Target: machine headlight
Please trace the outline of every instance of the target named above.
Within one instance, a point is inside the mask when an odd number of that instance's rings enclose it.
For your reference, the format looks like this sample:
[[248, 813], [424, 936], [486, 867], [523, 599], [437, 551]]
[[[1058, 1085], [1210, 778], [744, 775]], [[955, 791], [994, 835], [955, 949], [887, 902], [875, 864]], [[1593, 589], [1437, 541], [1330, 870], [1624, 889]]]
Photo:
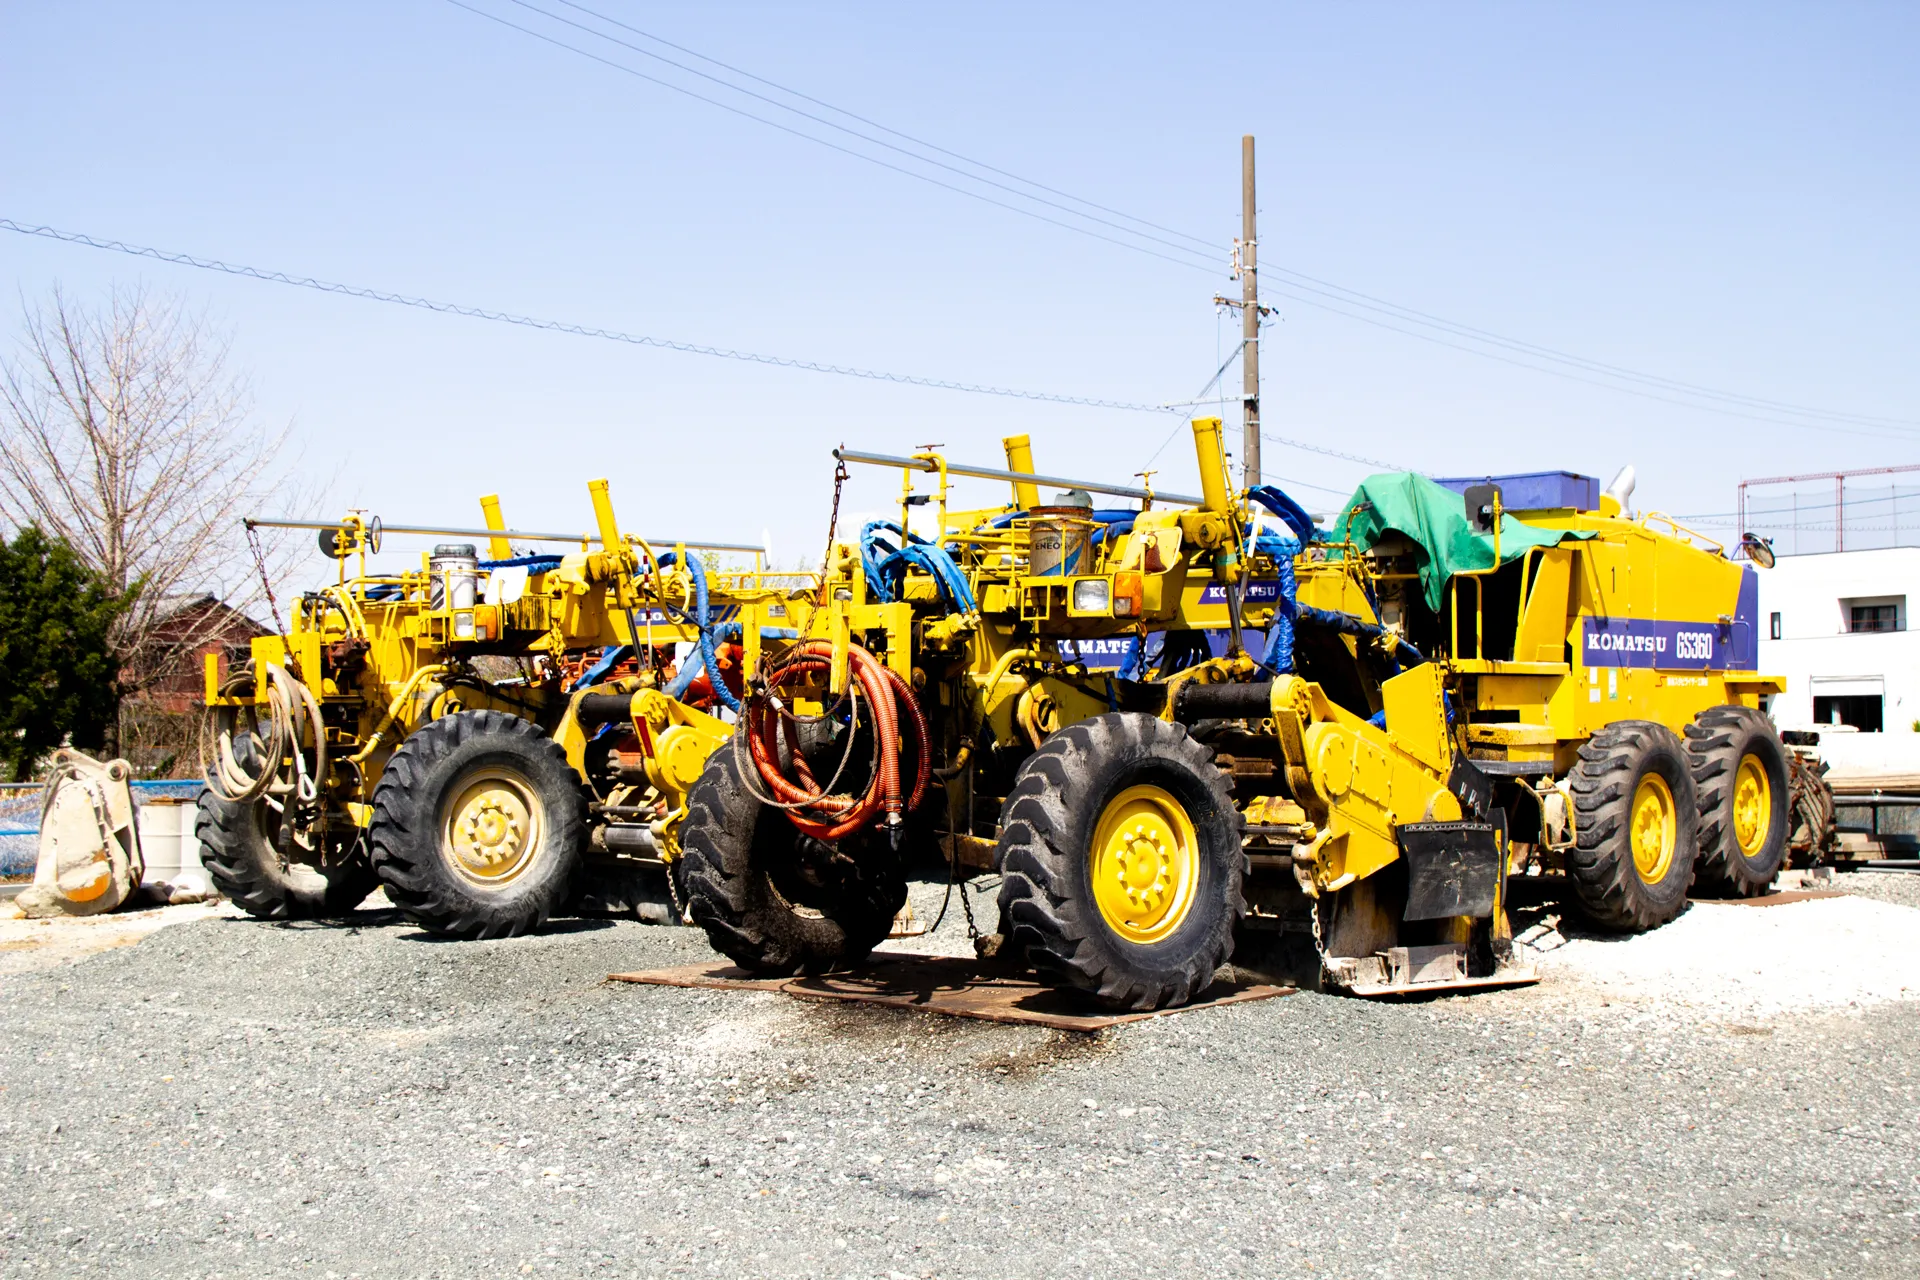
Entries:
[[1110, 590], [1108, 581], [1103, 578], [1075, 581], [1072, 590], [1072, 611], [1082, 613], [1106, 613], [1109, 608]]
[[475, 632], [475, 620], [474, 613], [470, 611], [461, 611], [454, 614], [453, 634], [455, 638], [465, 640], [474, 638]]

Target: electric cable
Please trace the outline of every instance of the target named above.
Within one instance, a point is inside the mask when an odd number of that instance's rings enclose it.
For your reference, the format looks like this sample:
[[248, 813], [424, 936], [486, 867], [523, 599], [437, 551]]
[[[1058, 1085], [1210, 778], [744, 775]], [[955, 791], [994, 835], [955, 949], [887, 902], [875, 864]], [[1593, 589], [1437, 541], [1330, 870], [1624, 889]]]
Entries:
[[[1173, 412], [1168, 405], [1100, 399], [970, 383], [854, 367], [685, 342], [396, 293], [170, 251], [0, 218], [0, 230], [198, 269], [343, 296], [537, 330], [788, 369], [969, 394], [1114, 411], [1159, 414]], [[1349, 455], [1301, 442], [1290, 442], [1306, 451], [1346, 459]]]
[[[1876, 432], [1844, 428], [1920, 427], [1920, 421], [1825, 409], [1727, 391], [1581, 356], [1447, 318], [1276, 264], [1267, 264], [1272, 294], [1399, 334], [1526, 369], [1687, 408], [1701, 409], [1774, 425], [1822, 429], [1872, 436]], [[814, 123], [1009, 194], [1203, 260], [1178, 259], [946, 183], [740, 109], [457, 0], [447, 0], [456, 7], [578, 55], [791, 134], [976, 199], [1197, 270], [1216, 271], [1207, 240], [1037, 182], [929, 142], [653, 34], [572, 0], [551, 0], [570, 9], [923, 148], [1046, 193], [1202, 247], [1194, 248], [1062, 205], [806, 111], [523, 0], [508, 0], [520, 8]], [[1438, 339], [1344, 309], [1357, 308], [1409, 324], [1613, 380], [1597, 381]], [[1620, 381], [1690, 397], [1678, 400], [1618, 386]], [[1756, 410], [1814, 420], [1793, 422], [1743, 411]], [[1702, 400], [1731, 407], [1715, 410], [1694, 402]]]
[[[883, 147], [924, 164], [928, 164], [962, 177], [1063, 212], [1173, 249], [1207, 259], [1213, 263], [1211, 270], [1219, 270], [1219, 251], [1210, 245], [1203, 252], [1157, 236], [1133, 230], [1119, 223], [1078, 211], [1057, 202], [1023, 192], [1015, 187], [970, 173], [954, 165], [922, 155], [906, 148], [837, 123], [820, 116], [780, 102], [776, 99], [731, 83], [723, 79], [658, 54], [537, 6], [528, 0], [507, 0], [519, 7], [680, 70], [818, 124], [847, 134], [870, 144]], [[569, 3], [568, 7], [574, 8], [617, 26], [625, 26], [615, 20], [576, 4]], [[488, 17], [493, 17], [458, 0], [447, 0], [456, 7]], [[682, 87], [658, 80], [653, 82], [683, 93], [689, 92]], [[725, 105], [698, 95], [691, 95], [715, 105]], [[528, 30], [515, 26], [515, 30]]]
[[1072, 194], [975, 159], [727, 63], [570, 0], [555, 0], [560, 4], [707, 63], [927, 149], [1013, 181], [1126, 220], [1192, 242], [1211, 254], [1217, 250], [1213, 242]]
[[831, 374], [879, 382], [1082, 407], [1157, 414], [1168, 411], [1158, 404], [1125, 402], [966, 383], [729, 349], [534, 317], [362, 287], [97, 238], [44, 225], [29, 225], [0, 217], [0, 229], [210, 271], [340, 295], [534, 329], [795, 370]]
[[449, 4], [498, 24], [648, 82], [709, 104], [731, 113], [878, 166], [989, 204], [1154, 257], [1196, 270], [1210, 270], [1196, 262], [1172, 257], [1141, 245], [1133, 244], [1023, 208], [906, 168], [767, 118], [649, 74], [457, 0], [445, 0]]

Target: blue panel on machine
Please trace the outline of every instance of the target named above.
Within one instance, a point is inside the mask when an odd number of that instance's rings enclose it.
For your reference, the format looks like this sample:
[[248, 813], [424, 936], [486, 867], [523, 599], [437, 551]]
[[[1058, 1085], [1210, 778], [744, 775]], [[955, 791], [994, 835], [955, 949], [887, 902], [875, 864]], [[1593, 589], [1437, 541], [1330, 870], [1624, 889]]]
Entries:
[[1582, 662], [1589, 667], [1623, 667], [1692, 670], [1752, 670], [1756, 647], [1751, 626], [1741, 620], [1711, 621], [1679, 621], [1613, 618], [1589, 616], [1583, 619]]
[[1594, 510], [1598, 508], [1599, 486], [1597, 478], [1564, 471], [1540, 472], [1436, 479], [1436, 484], [1463, 494], [1468, 485], [1495, 484], [1501, 487], [1503, 509], [1514, 511], [1557, 509]]

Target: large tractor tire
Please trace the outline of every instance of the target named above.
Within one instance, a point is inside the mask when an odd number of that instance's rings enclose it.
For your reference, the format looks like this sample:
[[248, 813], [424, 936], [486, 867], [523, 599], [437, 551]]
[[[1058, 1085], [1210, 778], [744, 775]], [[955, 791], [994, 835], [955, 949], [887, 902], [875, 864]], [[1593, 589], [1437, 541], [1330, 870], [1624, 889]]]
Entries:
[[1077, 723], [1053, 734], [1023, 766], [1002, 811], [1002, 831], [994, 858], [1004, 874], [998, 902], [1009, 942], [1052, 982], [1090, 992], [1107, 1007], [1146, 1010], [1185, 1002], [1210, 984], [1215, 971], [1232, 953], [1234, 927], [1245, 913], [1244, 823], [1210, 749], [1191, 738], [1185, 727], [1139, 713], [1113, 713]]
[[1575, 902], [1585, 916], [1602, 927], [1631, 932], [1647, 931], [1674, 918], [1683, 909], [1695, 862], [1698, 806], [1689, 757], [1676, 734], [1657, 722], [1621, 721], [1605, 727], [1580, 748], [1580, 760], [1568, 778], [1575, 806], [1576, 844], [1566, 855], [1566, 867]]
[[280, 816], [263, 801], [236, 804], [221, 799], [208, 788], [199, 797], [195, 829], [203, 863], [220, 893], [249, 914], [260, 919], [287, 920], [340, 917], [354, 910], [374, 889], [378, 881], [364, 853], [353, 849], [310, 862], [285, 859], [275, 845]]
[[579, 782], [562, 749], [528, 721], [504, 712], [462, 711], [434, 721], [411, 735], [390, 759], [375, 791], [371, 838], [374, 867], [391, 900], [410, 921], [437, 935], [470, 939], [514, 937], [539, 927], [566, 904], [587, 842], [586, 805]]
[[1793, 822], [1791, 777], [1786, 750], [1768, 717], [1753, 708], [1729, 705], [1704, 710], [1685, 731], [1699, 806], [1698, 849], [1693, 882], [1697, 893], [1741, 897], [1765, 894], [1785, 862]]
[[888, 935], [895, 915], [906, 899], [907, 887], [894, 852], [877, 838], [858, 847], [850, 840], [833, 847], [801, 835], [779, 808], [763, 804], [741, 777], [740, 752], [725, 746], [714, 753], [690, 794], [688, 816], [682, 830], [684, 884], [689, 917], [705, 930], [712, 945], [744, 969], [770, 975], [823, 972], [859, 960]]

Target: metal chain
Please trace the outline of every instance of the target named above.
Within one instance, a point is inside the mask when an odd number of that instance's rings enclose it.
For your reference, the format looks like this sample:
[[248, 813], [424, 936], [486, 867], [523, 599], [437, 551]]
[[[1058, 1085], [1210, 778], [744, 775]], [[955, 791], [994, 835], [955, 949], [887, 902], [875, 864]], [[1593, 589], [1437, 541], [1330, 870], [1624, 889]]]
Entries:
[[670, 900], [674, 910], [674, 920], [678, 923], [688, 923], [686, 906], [682, 903], [675, 877], [676, 866], [681, 859], [677, 858], [664, 864], [665, 876], [668, 888]]
[[837, 525], [844, 483], [849, 475], [844, 459], [836, 459], [832, 508], [821, 573], [821, 579], [823, 588], [831, 566], [832, 549], [837, 535]]
[[292, 647], [289, 633], [281, 621], [276, 597], [271, 585], [257, 528], [249, 522], [246, 526], [246, 536], [270, 610], [270, 615], [275, 627], [276, 636], [280, 639], [295, 677], [304, 680], [304, 676]]
[[[965, 880], [958, 883], [961, 904], [970, 942], [978, 940], [982, 935], [975, 920], [971, 905], [969, 885]], [[957, 861], [957, 837], [951, 850], [952, 856]]]
[[1312, 937], [1317, 954], [1324, 969], [1327, 957], [1327, 952], [1323, 940], [1319, 909], [1319, 899], [1308, 899], [1309, 903]]

